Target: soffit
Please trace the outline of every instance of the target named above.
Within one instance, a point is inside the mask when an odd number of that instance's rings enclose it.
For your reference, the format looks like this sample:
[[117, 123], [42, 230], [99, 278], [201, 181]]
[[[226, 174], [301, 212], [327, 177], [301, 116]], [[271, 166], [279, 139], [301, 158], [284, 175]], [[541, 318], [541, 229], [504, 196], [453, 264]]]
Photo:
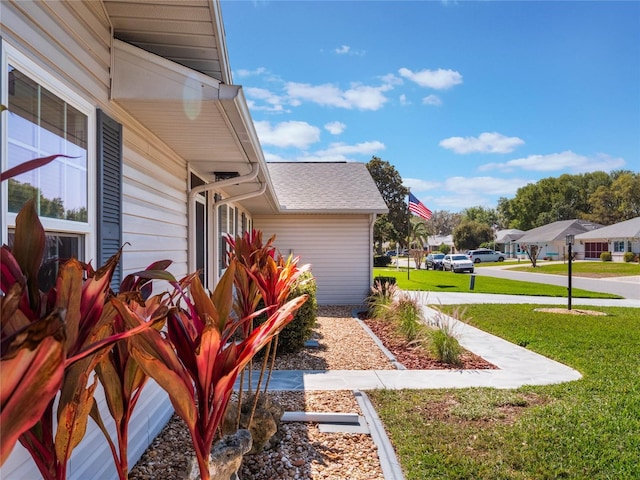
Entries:
[[219, 2], [211, 0], [136, 0], [132, 1], [112, 0], [102, 0], [114, 30], [114, 37], [179, 64], [228, 84], [232, 81]]

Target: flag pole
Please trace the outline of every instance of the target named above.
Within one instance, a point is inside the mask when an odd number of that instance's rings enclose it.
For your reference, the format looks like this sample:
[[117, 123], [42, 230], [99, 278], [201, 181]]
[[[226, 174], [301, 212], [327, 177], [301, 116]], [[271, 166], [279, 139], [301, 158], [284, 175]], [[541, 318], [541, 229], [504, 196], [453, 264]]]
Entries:
[[[407, 264], [407, 279], [410, 280], [410, 242], [411, 220], [411, 212], [409, 211], [408, 225], [407, 238], [407, 249], [408, 253]], [[408, 189], [408, 193], [410, 194], [410, 186]], [[410, 200], [408, 196], [408, 204]]]

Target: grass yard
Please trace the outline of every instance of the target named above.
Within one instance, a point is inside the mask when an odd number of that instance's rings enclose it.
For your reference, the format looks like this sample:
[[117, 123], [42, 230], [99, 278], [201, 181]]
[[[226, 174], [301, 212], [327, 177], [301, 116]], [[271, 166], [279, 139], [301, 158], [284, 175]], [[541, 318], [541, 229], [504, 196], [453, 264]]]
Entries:
[[[584, 375], [579, 381], [545, 387], [527, 387], [515, 390], [476, 389], [405, 391], [376, 390], [368, 393], [393, 443], [407, 480], [430, 479], [625, 479], [640, 478], [640, 381], [640, 311], [634, 308], [589, 307], [605, 313], [609, 316], [580, 316], [535, 312], [533, 305], [468, 305], [465, 312], [471, 324], [573, 367]], [[456, 307], [442, 307], [449, 313]]]
[[[469, 292], [470, 274], [456, 274], [449, 272], [426, 270], [411, 270], [407, 280], [407, 271], [388, 267], [384, 268], [374, 268], [374, 278], [378, 276], [391, 276], [397, 279], [397, 284], [402, 290], [425, 291], [458, 292]], [[559, 297], [567, 297], [567, 287], [547, 285], [538, 283], [509, 280], [485, 276], [476, 276], [473, 293], [485, 293], [540, 296]], [[576, 298], [621, 298], [621, 297], [605, 293], [592, 292], [574, 288], [571, 295]]]
[[[620, 276], [631, 276], [640, 275], [640, 264], [636, 263], [609, 262], [595, 261], [578, 261], [572, 263], [572, 275], [586, 277], [598, 278]], [[529, 264], [529, 266], [520, 266], [509, 269], [511, 270], [535, 273], [540, 273], [564, 275], [568, 275], [568, 263], [561, 263], [545, 264], [541, 261], [535, 269]]]

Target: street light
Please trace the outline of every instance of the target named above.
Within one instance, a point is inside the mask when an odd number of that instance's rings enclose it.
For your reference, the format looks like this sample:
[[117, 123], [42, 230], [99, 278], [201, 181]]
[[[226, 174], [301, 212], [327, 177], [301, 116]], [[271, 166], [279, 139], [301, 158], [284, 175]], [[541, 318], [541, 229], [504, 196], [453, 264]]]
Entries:
[[574, 242], [574, 235], [568, 234], [565, 238], [568, 249], [568, 310], [571, 310], [572, 306], [571, 304], [572, 290], [572, 246]]

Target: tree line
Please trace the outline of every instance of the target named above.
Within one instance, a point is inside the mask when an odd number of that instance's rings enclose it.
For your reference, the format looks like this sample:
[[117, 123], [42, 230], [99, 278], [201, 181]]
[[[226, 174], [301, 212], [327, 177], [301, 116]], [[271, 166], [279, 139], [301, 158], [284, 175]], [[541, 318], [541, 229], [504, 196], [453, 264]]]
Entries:
[[640, 173], [624, 170], [617, 170], [607, 173], [600, 171], [574, 175], [564, 174], [558, 177], [548, 177], [520, 188], [512, 199], [501, 197], [496, 208], [473, 206], [456, 213], [442, 210], [434, 212], [429, 221], [410, 215], [406, 200], [409, 190], [402, 183], [402, 178], [394, 166], [375, 155], [366, 165], [389, 209], [388, 214], [378, 216], [374, 226], [374, 242], [377, 253], [382, 253], [383, 245], [388, 242], [398, 248], [410, 248], [421, 242], [425, 242], [428, 235], [452, 235], [457, 249], [469, 249], [493, 243], [496, 229], [514, 228], [525, 231], [557, 221], [575, 219], [583, 219], [606, 226], [640, 216]]

